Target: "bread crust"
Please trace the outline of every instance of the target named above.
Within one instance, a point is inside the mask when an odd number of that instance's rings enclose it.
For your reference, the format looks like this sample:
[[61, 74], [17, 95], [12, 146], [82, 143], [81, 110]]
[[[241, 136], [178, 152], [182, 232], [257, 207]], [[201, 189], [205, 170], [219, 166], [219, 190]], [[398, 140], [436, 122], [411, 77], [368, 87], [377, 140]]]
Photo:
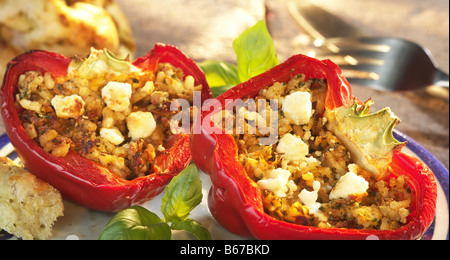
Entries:
[[21, 166], [15, 163], [7, 157], [0, 157], [0, 228], [7, 232], [25, 240], [39, 239], [40, 240], [47, 239], [52, 236], [52, 226], [59, 216], [63, 216], [64, 206], [60, 192], [49, 184], [39, 179]]

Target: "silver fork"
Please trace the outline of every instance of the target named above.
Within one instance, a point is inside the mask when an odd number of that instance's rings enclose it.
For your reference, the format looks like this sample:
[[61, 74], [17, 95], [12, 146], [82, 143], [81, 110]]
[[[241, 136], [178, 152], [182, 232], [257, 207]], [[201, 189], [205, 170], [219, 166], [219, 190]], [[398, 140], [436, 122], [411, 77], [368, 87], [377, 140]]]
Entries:
[[[386, 91], [400, 91], [421, 89], [432, 85], [447, 88], [444, 93], [448, 100], [449, 75], [438, 68], [429, 51], [413, 42], [397, 38], [385, 37], [375, 37], [361, 36], [359, 31], [320, 8], [304, 1], [288, 1], [288, 7], [291, 13], [300, 26], [310, 34], [314, 40], [314, 49], [308, 54], [319, 59], [329, 58], [340, 66], [344, 75], [351, 83]], [[334, 38], [325, 38], [317, 27], [328, 27], [333, 23]], [[316, 17], [321, 17], [322, 21], [312, 21]], [[340, 35], [344, 37], [334, 37]]]
[[358, 37], [356, 38], [337, 38], [328, 40], [322, 45], [327, 47], [316, 52], [316, 57], [320, 59], [325, 57], [330, 59], [337, 63], [342, 69], [344, 74], [351, 83], [386, 91], [400, 91], [421, 89], [433, 85], [449, 88], [449, 75], [437, 67], [429, 51], [413, 42], [397, 38], [385, 37]]

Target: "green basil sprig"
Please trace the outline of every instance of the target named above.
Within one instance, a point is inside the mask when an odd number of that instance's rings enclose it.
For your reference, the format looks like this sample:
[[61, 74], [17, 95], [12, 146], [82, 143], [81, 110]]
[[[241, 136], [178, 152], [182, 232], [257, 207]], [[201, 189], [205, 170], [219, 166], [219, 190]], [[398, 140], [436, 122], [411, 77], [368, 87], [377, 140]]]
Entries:
[[233, 41], [233, 46], [237, 59], [237, 66], [226, 62], [216, 61], [204, 61], [199, 65], [205, 73], [208, 83], [211, 88], [212, 92], [215, 97], [219, 95], [234, 86], [266, 71], [279, 64], [279, 62], [274, 45], [273, 41], [267, 29], [265, 21], [259, 21], [256, 25], [246, 30], [237, 38]]
[[185, 220], [193, 209], [202, 201], [203, 194], [202, 193], [202, 185], [200, 180], [198, 171], [195, 164], [191, 164], [177, 176], [173, 178], [169, 185], [165, 189], [165, 194], [162, 200], [161, 210], [164, 216], [165, 222], [170, 222], [173, 220]]
[[263, 21], [259, 21], [256, 25], [242, 33], [233, 43], [233, 47], [237, 55], [238, 73], [240, 81], [243, 82], [268, 70], [279, 64], [278, 58], [276, 52], [271, 36], [267, 29], [266, 23]]
[[133, 206], [117, 213], [108, 223], [100, 235], [99, 240], [171, 240], [171, 230], [168, 224], [164, 222], [155, 214], [140, 206]]
[[207, 81], [212, 91], [213, 96], [216, 97], [232, 87], [240, 83], [237, 66], [230, 63], [217, 61], [203, 61], [200, 65], [206, 76]]
[[165, 189], [165, 193], [162, 200], [161, 210], [164, 216], [163, 220], [159, 216], [140, 206], [132, 206], [117, 213], [106, 225], [99, 238], [101, 240], [167, 240], [171, 239], [172, 230], [184, 230], [189, 232], [199, 239], [204, 240], [210, 240], [211, 236], [208, 230], [202, 226], [199, 222], [188, 218], [192, 210], [201, 203], [203, 197], [202, 192], [202, 185], [199, 176], [198, 170], [195, 164], [191, 164], [173, 179]]

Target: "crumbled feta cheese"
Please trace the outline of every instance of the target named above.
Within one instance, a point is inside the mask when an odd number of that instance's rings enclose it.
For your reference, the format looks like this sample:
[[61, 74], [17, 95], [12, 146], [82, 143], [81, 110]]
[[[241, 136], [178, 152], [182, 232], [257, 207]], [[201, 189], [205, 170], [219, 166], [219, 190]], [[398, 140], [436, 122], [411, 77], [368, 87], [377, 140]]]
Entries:
[[285, 97], [282, 106], [283, 115], [293, 123], [297, 125], [302, 125], [308, 123], [312, 115], [312, 109], [311, 94], [308, 92], [295, 92]]
[[116, 145], [118, 145], [122, 143], [125, 140], [123, 136], [120, 131], [116, 128], [101, 128], [100, 131], [100, 136], [106, 139], [112, 143]]
[[139, 112], [134, 112], [130, 114], [127, 118], [127, 125], [129, 132], [129, 136], [134, 140], [136, 140], [142, 138], [146, 138], [150, 136], [154, 131], [156, 127], [156, 122], [151, 112], [147, 112], [137, 111]]
[[132, 89], [131, 85], [127, 83], [113, 82], [109, 82], [106, 86], [102, 88], [102, 97], [107, 106], [112, 110], [118, 112], [124, 112], [128, 110], [130, 105], [130, 99], [132, 95]]
[[57, 117], [62, 118], [77, 118], [83, 115], [85, 110], [84, 109], [85, 103], [83, 99], [79, 96], [78, 95], [64, 96], [60, 95], [56, 95], [51, 101], [51, 104], [55, 110]]
[[317, 202], [316, 202], [318, 198], [318, 192], [320, 189], [321, 185], [319, 181], [314, 181], [313, 184], [313, 191], [309, 191], [305, 189], [302, 189], [298, 196], [302, 203], [308, 208], [310, 213], [312, 214], [318, 211], [319, 208], [321, 204]]
[[366, 192], [369, 186], [368, 182], [362, 177], [357, 175], [350, 171], [345, 174], [345, 175], [341, 177], [329, 195], [329, 199], [332, 200], [341, 198], [345, 199], [352, 195], [358, 195], [362, 194]]
[[282, 157], [287, 160], [292, 161], [301, 161], [309, 152], [309, 148], [307, 144], [305, 144], [301, 138], [296, 136], [289, 133], [283, 135], [279, 142], [277, 146], [277, 152], [281, 154], [283, 154]]
[[281, 197], [286, 197], [288, 192], [292, 193], [298, 188], [293, 181], [288, 178], [292, 175], [289, 171], [279, 168], [271, 171], [265, 175], [263, 179], [257, 182], [258, 186], [262, 189], [266, 189], [273, 192], [276, 196]]
[[305, 206], [308, 206], [312, 204], [317, 201], [318, 195], [317, 191], [309, 191], [305, 189], [302, 189], [298, 196], [302, 202]]

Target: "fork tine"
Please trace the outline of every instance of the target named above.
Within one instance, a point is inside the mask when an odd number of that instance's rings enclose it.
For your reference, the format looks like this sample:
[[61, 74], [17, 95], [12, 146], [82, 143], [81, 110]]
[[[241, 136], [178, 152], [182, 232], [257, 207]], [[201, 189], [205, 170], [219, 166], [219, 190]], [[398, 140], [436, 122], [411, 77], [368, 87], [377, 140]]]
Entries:
[[351, 55], [344, 55], [338, 54], [334, 55], [324, 56], [315, 57], [320, 60], [329, 59], [340, 67], [344, 75], [348, 79], [369, 79], [376, 80], [380, 79], [380, 75], [376, 72], [381, 70], [385, 62], [385, 60], [381, 58], [376, 58], [357, 56], [356, 58]]
[[323, 45], [323, 47], [330, 47], [331, 45], [330, 51], [337, 53], [338, 52], [346, 52], [344, 53], [352, 52], [356, 52], [365, 51], [386, 53], [393, 49], [391, 45], [375, 40], [369, 38], [361, 37], [359, 38], [336, 38], [327, 40]]
[[429, 52], [415, 43], [397, 38], [383, 37], [385, 38], [353, 38], [333, 39], [325, 43], [321, 48], [317, 48], [310, 52], [310, 55], [319, 59], [329, 59], [339, 65], [345, 77], [352, 83], [386, 91], [402, 91], [423, 88], [434, 84], [444, 86], [448, 88], [448, 75], [445, 73], [440, 73]]
[[351, 65], [355, 66], [361, 64], [365, 64], [382, 66], [385, 62], [382, 58], [374, 57], [370, 57], [370, 55], [366, 57], [353, 55], [330, 55], [326, 56], [315, 56], [316, 58], [320, 60], [329, 59], [335, 63], [340, 66], [347, 65]]
[[349, 80], [352, 79], [360, 79], [375, 80], [379, 80], [381, 77], [378, 73], [369, 71], [354, 70], [350, 70], [344, 69], [346, 70], [342, 70], [342, 72], [343, 76]]
[[363, 78], [347, 78], [347, 79], [351, 85], [356, 85], [368, 87], [382, 91], [392, 91], [394, 90], [389, 90], [385, 88], [386, 87], [382, 85], [379, 80], [374, 80]]
[[383, 67], [381, 66], [370, 64], [358, 64], [354, 65], [348, 64], [344, 64], [339, 66], [341, 69], [342, 70], [347, 70], [362, 71], [371, 72], [375, 72], [377, 73], [382, 71]]
[[318, 56], [332, 56], [339, 55], [343, 56], [347, 55], [351, 55], [355, 57], [367, 57], [379, 59], [383, 59], [389, 54], [392, 49], [393, 48], [389, 47], [389, 51], [386, 47], [385, 49], [376, 47], [371, 48], [371, 47], [367, 48], [367, 46], [359, 46], [355, 45], [354, 47], [337, 45], [331, 50], [328, 48], [315, 48], [314, 53]]

